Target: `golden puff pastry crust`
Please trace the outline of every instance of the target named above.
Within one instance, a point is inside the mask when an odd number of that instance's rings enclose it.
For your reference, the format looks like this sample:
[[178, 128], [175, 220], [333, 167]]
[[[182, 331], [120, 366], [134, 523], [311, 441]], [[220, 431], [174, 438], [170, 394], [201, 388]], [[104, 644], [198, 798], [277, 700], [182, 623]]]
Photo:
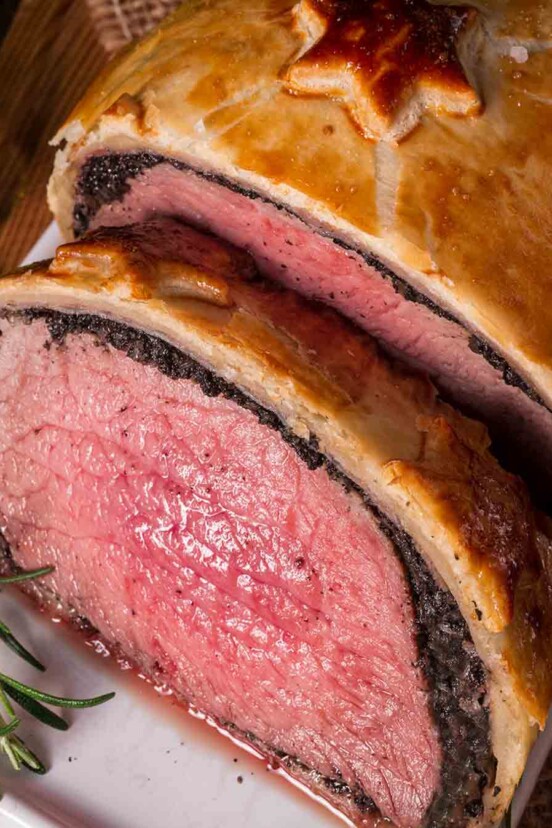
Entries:
[[[257, 0], [252, 4], [231, 0], [189, 0], [156, 31], [110, 64], [71, 115], [56, 139], [66, 145], [59, 154], [50, 188], [50, 204], [67, 235], [71, 232], [75, 180], [83, 160], [93, 152], [147, 150], [211, 169], [312, 219], [361, 250], [369, 251], [484, 339], [518, 371], [549, 406], [552, 401], [552, 317], [549, 237], [552, 231], [549, 179], [552, 154], [551, 62], [550, 39], [552, 5], [531, 0], [485, 0], [475, 5], [385, 0], [360, 13], [356, 0]], [[381, 21], [374, 11], [384, 6]]]

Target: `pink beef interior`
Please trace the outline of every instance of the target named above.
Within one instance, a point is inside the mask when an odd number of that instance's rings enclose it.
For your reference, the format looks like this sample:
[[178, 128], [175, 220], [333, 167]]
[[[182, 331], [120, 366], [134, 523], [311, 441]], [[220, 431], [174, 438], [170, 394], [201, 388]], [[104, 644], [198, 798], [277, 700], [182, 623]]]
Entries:
[[[470, 334], [460, 325], [439, 316], [427, 307], [407, 300], [358, 254], [309, 229], [303, 222], [261, 199], [250, 198], [187, 170], [180, 170], [168, 163], [162, 163], [140, 174], [131, 184], [130, 190], [123, 200], [102, 206], [93, 218], [92, 227], [138, 222], [157, 215], [170, 215], [190, 221], [251, 252], [263, 272], [283, 284], [331, 304], [416, 367], [430, 374], [441, 388], [468, 411], [485, 420], [498, 440], [505, 459], [528, 476], [544, 498], [548, 499], [552, 477], [552, 414], [516, 387], [505, 383], [500, 372], [470, 348]], [[512, 457], [512, 446], [518, 447]]]
[[312, 472], [280, 434], [229, 398], [206, 396], [193, 380], [172, 380], [153, 366], [139, 364], [111, 346], [99, 346], [90, 334], [70, 334], [63, 345], [52, 344], [44, 321], [2, 320], [0, 359], [0, 503], [4, 533], [17, 563], [25, 567], [55, 564], [52, 586], [58, 595], [143, 666], [160, 668], [166, 681], [189, 703], [334, 779], [338, 770], [347, 784], [371, 796], [379, 808], [401, 828], [417, 827], [439, 786], [440, 744], [430, 712], [426, 685], [418, 666], [413, 611], [403, 567], [358, 495], [348, 493], [321, 468]]

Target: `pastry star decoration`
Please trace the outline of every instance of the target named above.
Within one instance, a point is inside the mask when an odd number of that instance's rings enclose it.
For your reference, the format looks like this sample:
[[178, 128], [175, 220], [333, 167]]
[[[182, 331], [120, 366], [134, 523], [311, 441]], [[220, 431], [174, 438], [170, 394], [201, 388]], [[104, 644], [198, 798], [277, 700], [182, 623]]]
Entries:
[[425, 111], [463, 116], [479, 114], [482, 103], [466, 76], [457, 52], [457, 40], [477, 15], [477, 11], [461, 6], [438, 5], [424, 0], [301, 0], [294, 9], [295, 22], [305, 39], [305, 47], [301, 55], [287, 70], [284, 81], [288, 89], [296, 93], [330, 96], [343, 102], [365, 137], [375, 140], [400, 141], [417, 125]]

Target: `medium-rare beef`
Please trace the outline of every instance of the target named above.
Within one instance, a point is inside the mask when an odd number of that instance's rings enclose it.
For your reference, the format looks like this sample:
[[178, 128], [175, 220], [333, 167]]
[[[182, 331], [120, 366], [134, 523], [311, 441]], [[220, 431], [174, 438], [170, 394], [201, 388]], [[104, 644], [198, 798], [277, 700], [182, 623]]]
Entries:
[[429, 373], [443, 392], [470, 413], [480, 415], [492, 429], [495, 450], [511, 467], [522, 471], [549, 506], [552, 480], [552, 412], [518, 374], [481, 340], [418, 293], [405, 287], [405, 282], [353, 247], [315, 229], [298, 216], [252, 193], [246, 193], [224, 179], [197, 173], [186, 164], [149, 153], [94, 155], [84, 163], [78, 182], [75, 209], [76, 235], [91, 227], [123, 225], [162, 214], [177, 216], [216, 233], [249, 251], [265, 275], [337, 308], [419, 370]]
[[552, 694], [549, 540], [521, 481], [502, 470], [489, 452], [486, 430], [439, 401], [432, 386], [384, 357], [368, 337], [332, 313], [264, 280], [244, 253], [171, 219], [102, 231], [58, 249], [55, 259], [4, 278], [0, 284], [0, 512], [5, 568], [56, 565], [36, 595], [91, 625], [138, 666], [220, 727], [274, 761], [357, 825], [375, 826], [386, 820], [400, 828], [462, 828], [489, 825], [502, 816], [524, 766], [537, 726], [544, 722]]
[[107, 69], [59, 134], [68, 145], [60, 153], [49, 193], [53, 209], [68, 235], [102, 224], [118, 224], [164, 213], [182, 217], [249, 249], [265, 274], [336, 307], [432, 377], [445, 396], [489, 424], [496, 449], [506, 464], [523, 472], [549, 507], [552, 478], [552, 323], [549, 244], [552, 211], [546, 182], [552, 156], [548, 80], [552, 52], [539, 46], [548, 44], [552, 9], [537, 2], [477, 3], [477, 12], [460, 5], [437, 10], [425, 0], [357, 3], [346, 0], [260, 0], [254, 4], [221, 0], [183, 7], [170, 21]]

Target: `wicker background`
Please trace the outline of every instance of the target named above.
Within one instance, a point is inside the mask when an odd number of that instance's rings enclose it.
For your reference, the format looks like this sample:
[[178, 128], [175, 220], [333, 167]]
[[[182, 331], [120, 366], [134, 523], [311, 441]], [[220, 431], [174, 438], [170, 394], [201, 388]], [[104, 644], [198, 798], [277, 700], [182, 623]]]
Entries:
[[87, 0], [89, 10], [100, 37], [101, 42], [108, 52], [113, 52], [129, 41], [140, 37], [144, 34], [179, 4], [177, 0]]
[[[0, 0], [0, 36], [16, 13], [0, 47], [0, 158], [0, 271], [5, 271], [19, 262], [51, 219], [45, 201], [45, 188], [53, 160], [53, 150], [47, 145], [50, 138], [110, 55], [129, 41], [142, 35], [178, 5], [178, 0], [18, 0]], [[543, 773], [530, 805], [519, 828], [552, 828], [552, 756]]]

